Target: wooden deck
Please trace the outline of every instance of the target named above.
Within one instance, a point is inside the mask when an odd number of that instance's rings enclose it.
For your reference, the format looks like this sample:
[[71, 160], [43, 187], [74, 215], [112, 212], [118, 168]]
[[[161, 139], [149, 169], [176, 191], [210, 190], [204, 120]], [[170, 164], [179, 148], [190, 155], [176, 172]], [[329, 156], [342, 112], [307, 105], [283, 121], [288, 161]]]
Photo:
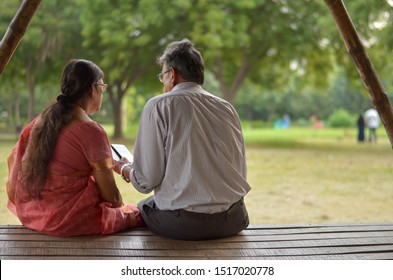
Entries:
[[0, 226], [0, 259], [4, 260], [9, 259], [65, 259], [69, 260], [82, 259], [173, 259], [184, 259], [193, 260], [216, 259], [220, 260], [234, 259], [305, 260], [311, 259], [318, 260], [331, 259], [335, 260], [354, 259], [358, 260], [393, 259], [393, 223], [362, 223], [360, 224], [329, 224], [293, 225], [254, 225], [234, 237], [208, 241], [176, 241], [155, 235], [147, 229], [135, 229], [108, 236], [99, 236], [62, 238], [43, 235], [20, 226]]

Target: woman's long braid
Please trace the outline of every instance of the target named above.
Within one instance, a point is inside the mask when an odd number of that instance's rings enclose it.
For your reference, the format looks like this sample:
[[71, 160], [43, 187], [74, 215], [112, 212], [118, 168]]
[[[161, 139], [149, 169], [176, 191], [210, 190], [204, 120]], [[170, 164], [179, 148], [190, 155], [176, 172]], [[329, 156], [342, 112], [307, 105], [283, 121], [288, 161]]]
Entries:
[[48, 168], [61, 130], [71, 121], [73, 108], [77, 102], [93, 89], [90, 88], [94, 83], [103, 77], [103, 72], [99, 67], [90, 61], [84, 60], [71, 60], [64, 69], [61, 80], [61, 90], [62, 94], [57, 97], [57, 101], [44, 110], [35, 125], [31, 133], [31, 139], [29, 145], [29, 155], [26, 161], [23, 165], [24, 171], [24, 186], [27, 187], [29, 193], [32, 198], [36, 199], [40, 199], [40, 194], [46, 183]]

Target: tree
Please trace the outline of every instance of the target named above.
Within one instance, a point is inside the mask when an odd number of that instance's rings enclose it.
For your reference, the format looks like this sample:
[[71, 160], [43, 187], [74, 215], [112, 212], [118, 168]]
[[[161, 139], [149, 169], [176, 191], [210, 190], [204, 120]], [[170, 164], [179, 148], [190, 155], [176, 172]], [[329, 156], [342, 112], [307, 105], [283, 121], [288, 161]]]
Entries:
[[[383, 123], [392, 146], [393, 148], [393, 111], [386, 93], [367, 54], [359, 36], [346, 10], [346, 8], [341, 0], [331, 1], [333, 0], [325, 0], [325, 1], [333, 16], [348, 51], [353, 60], [373, 103], [376, 108]], [[372, 21], [373, 24], [376, 21]]]
[[21, 113], [20, 107], [21, 93], [24, 89], [23, 84], [21, 84], [18, 77], [22, 76], [21, 70], [17, 67], [13, 67], [12, 65], [8, 65], [7, 69], [0, 77], [0, 96], [1, 104], [6, 110], [9, 119], [8, 124], [10, 127], [14, 127], [18, 128], [22, 126]]
[[[182, 33], [181, 28], [178, 33], [174, 28], [177, 18], [184, 16], [177, 5], [181, 1], [174, 1], [164, 10], [157, 8], [162, 1], [150, 0], [132, 1], [128, 0], [108, 1], [96, 1], [94, 6], [89, 2], [81, 0], [77, 2], [81, 10], [82, 33], [84, 38], [84, 47], [90, 50], [89, 57], [100, 65], [106, 73], [106, 79], [109, 84], [108, 93], [113, 110], [115, 127], [113, 138], [122, 138], [122, 119], [121, 108], [124, 96], [135, 86], [139, 83], [146, 90], [157, 92], [160, 85], [156, 76], [158, 69], [155, 59], [162, 50], [164, 45], [173, 38]], [[105, 10], [105, 16], [97, 16], [102, 14]]]
[[233, 103], [236, 95], [240, 87], [247, 78], [263, 83], [268, 87], [272, 88], [277, 85], [274, 81], [280, 81], [280, 75], [275, 75], [279, 71], [288, 72], [291, 61], [298, 61], [298, 68], [307, 66], [301, 62], [309, 61], [313, 54], [322, 52], [318, 44], [320, 36], [320, 30], [316, 24], [321, 12], [321, 3], [313, 1], [288, 1], [266, 0], [251, 0], [249, 1], [197, 1], [190, 11], [189, 22], [195, 22], [190, 33], [192, 38], [199, 46], [203, 46], [203, 51], [208, 67], [215, 75], [220, 84], [220, 88], [224, 98]]
[[338, 70], [337, 74], [332, 81], [332, 84], [329, 90], [328, 89], [330, 99], [329, 106], [332, 111], [336, 108], [341, 108], [345, 110], [354, 114], [358, 114], [365, 111], [373, 105], [370, 100], [364, 91], [359, 90], [361, 83], [360, 81], [352, 81], [347, 78], [345, 74], [342, 70]]
[[[35, 103], [36, 99], [35, 92], [37, 84], [40, 80], [49, 83], [59, 82], [58, 79], [62, 60], [67, 53], [66, 47], [75, 46], [75, 44], [65, 44], [65, 40], [74, 35], [69, 32], [76, 29], [71, 27], [75, 21], [68, 18], [69, 12], [68, 5], [72, 5], [72, 1], [65, 2], [58, 0], [52, 1], [44, 1], [40, 6], [30, 25], [29, 30], [25, 35], [24, 38], [17, 49], [8, 67], [21, 69], [17, 72], [22, 76], [19, 76], [20, 81], [23, 80], [22, 75], [23, 75], [28, 93], [28, 114], [27, 119], [31, 120], [36, 116]], [[14, 0], [12, 1], [7, 1], [8, 6], [17, 9], [20, 1]], [[7, 11], [12, 11], [10, 7]], [[74, 36], [75, 40], [79, 36]]]
[[[358, 81], [356, 70], [344, 49], [339, 36], [326, 7], [321, 1], [253, 0], [242, 1], [220, 0], [211, 1], [167, 0], [98, 0], [94, 1], [78, 0], [65, 1], [55, 0], [42, 2], [25, 36], [6, 70], [20, 69], [14, 72], [19, 83], [27, 85], [19, 90], [23, 97], [30, 84], [30, 102], [38, 100], [36, 95], [37, 85], [47, 88], [58, 87], [61, 68], [69, 58], [87, 58], [97, 63], [107, 73], [105, 78], [110, 85], [108, 95], [114, 115], [115, 137], [122, 137], [122, 125], [121, 110], [125, 95], [134, 98], [134, 94], [151, 96], [160, 93], [160, 85], [155, 76], [160, 70], [154, 61], [170, 41], [190, 38], [205, 57], [207, 81], [218, 80], [219, 90], [214, 92], [233, 103], [243, 86], [242, 98], [246, 97], [251, 101], [267, 92], [266, 98], [259, 98], [253, 109], [264, 108], [262, 103], [273, 99], [277, 101], [277, 111], [284, 110], [300, 111], [284, 104], [291, 93], [302, 99], [313, 100], [317, 103], [325, 99], [316, 97], [313, 93], [326, 91], [337, 64], [345, 69], [344, 74], [351, 85], [351, 92], [364, 94], [364, 89], [353, 87], [353, 81]], [[385, 73], [384, 78], [393, 85], [390, 76], [393, 64], [387, 63], [384, 54], [392, 48], [393, 36], [388, 28], [392, 25], [392, 10], [386, 0], [361, 0], [347, 2], [355, 23], [375, 60]], [[18, 0], [1, 1], [0, 24], [8, 25], [20, 3]], [[246, 90], [253, 87], [244, 87], [247, 83], [258, 85], [258, 91], [252, 94]], [[265, 115], [271, 108], [266, 108], [260, 115], [256, 110], [254, 116]], [[29, 116], [33, 117], [36, 111], [31, 104]], [[7, 78], [2, 80], [6, 83], [18, 83]], [[277, 98], [271, 94], [284, 94]], [[301, 108], [301, 102], [297, 102], [297, 108]]]

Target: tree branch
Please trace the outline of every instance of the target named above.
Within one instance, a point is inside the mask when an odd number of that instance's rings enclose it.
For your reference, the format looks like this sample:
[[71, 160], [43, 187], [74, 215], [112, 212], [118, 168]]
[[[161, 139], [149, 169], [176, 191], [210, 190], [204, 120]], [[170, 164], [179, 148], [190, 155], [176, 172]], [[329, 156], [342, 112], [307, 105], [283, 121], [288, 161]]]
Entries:
[[360, 40], [356, 30], [342, 1], [343, 0], [324, 0], [334, 18], [343, 40], [348, 51], [354, 62], [372, 101], [378, 112], [384, 125], [392, 147], [393, 147], [393, 111], [391, 107], [390, 102], [381, 83], [378, 78], [373, 66]]
[[240, 87], [250, 70], [249, 60], [249, 56], [247, 52], [243, 49], [242, 63], [235, 76], [228, 94], [228, 98], [231, 103], [234, 103], [234, 101], [236, 94]]
[[24, 0], [14, 17], [9, 26], [3, 38], [0, 43], [0, 74], [2, 73], [12, 56], [25, 32], [33, 16], [41, 1], [42, 0]]

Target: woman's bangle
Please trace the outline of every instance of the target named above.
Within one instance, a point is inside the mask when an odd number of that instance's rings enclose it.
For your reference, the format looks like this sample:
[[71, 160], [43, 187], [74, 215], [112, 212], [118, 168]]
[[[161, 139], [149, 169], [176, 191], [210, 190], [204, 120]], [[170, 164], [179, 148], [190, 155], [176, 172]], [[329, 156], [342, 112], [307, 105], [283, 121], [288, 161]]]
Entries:
[[120, 169], [120, 174], [122, 179], [126, 181], [127, 183], [130, 182], [130, 179], [126, 178], [123, 174], [123, 171], [126, 166], [130, 166], [130, 163], [125, 163], [127, 164], [122, 165]]

